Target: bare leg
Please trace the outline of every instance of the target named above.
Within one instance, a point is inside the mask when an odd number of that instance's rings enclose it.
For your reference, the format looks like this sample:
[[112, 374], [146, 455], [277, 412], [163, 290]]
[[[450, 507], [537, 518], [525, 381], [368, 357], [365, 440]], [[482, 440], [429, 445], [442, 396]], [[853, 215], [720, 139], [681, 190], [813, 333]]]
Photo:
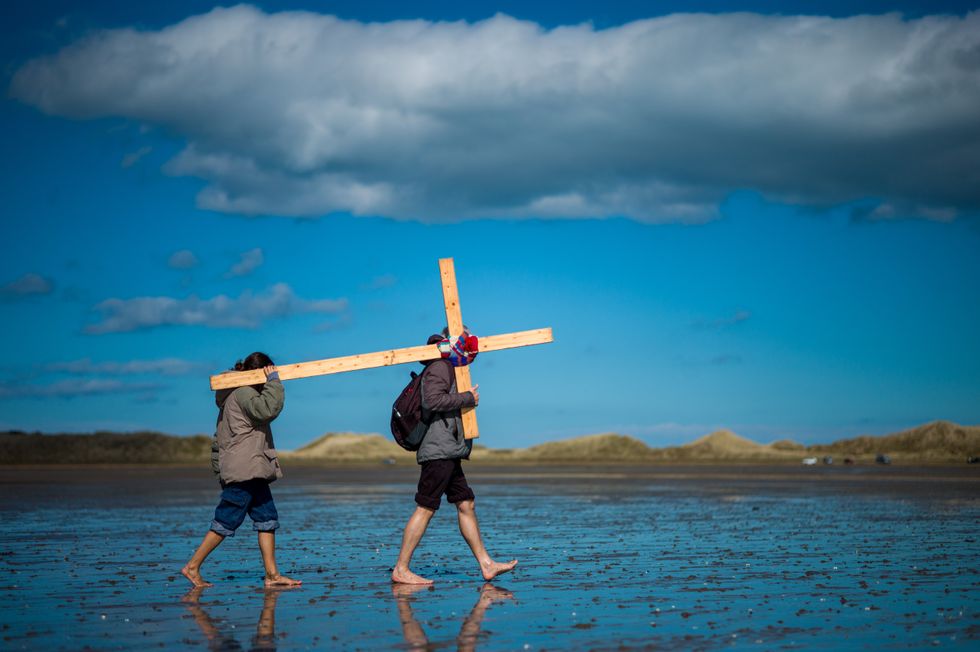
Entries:
[[505, 563], [496, 562], [490, 557], [485, 548], [481, 537], [475, 512], [475, 504], [473, 500], [466, 500], [457, 503], [458, 519], [460, 532], [468, 544], [474, 556], [480, 565], [482, 574], [485, 580], [489, 581], [497, 576], [513, 569], [518, 563], [516, 559]]
[[194, 586], [181, 598], [181, 602], [190, 605], [199, 605], [200, 597], [206, 587], [200, 586]]
[[182, 599], [192, 614], [196, 623], [202, 632], [210, 641], [214, 641], [220, 638], [221, 634], [216, 624], [199, 604], [199, 599], [204, 586], [194, 586]]
[[495, 602], [500, 602], [514, 598], [513, 593], [502, 588], [495, 587], [488, 582], [481, 589], [479, 598], [464, 622], [457, 637], [457, 649], [461, 652], [471, 652], [476, 649], [476, 645], [487, 608]]
[[275, 612], [277, 600], [281, 591], [277, 590], [266, 590], [264, 597], [262, 611], [258, 620], [256, 634], [253, 640], [253, 649], [262, 649], [275, 648]]
[[275, 559], [275, 532], [258, 532], [258, 543], [265, 568], [265, 578], [264, 583], [267, 588], [272, 587], [281, 587], [298, 586], [302, 582], [298, 580], [294, 580], [280, 574], [277, 567]]
[[405, 527], [401, 548], [397, 562], [391, 576], [392, 582], [410, 584], [431, 584], [433, 581], [417, 575], [409, 569], [412, 556], [436, 510], [417, 506]]
[[420, 590], [430, 590], [430, 586], [414, 584], [394, 583], [392, 587], [392, 593], [395, 598], [403, 633], [403, 637], [410, 650], [427, 650], [429, 642], [423, 629], [415, 617], [411, 606], [412, 594]]
[[225, 537], [213, 531], [209, 531], [205, 536], [202, 542], [192, 557], [190, 561], [181, 569], [181, 573], [196, 587], [212, 586], [213, 584], [204, 580], [200, 574], [200, 567], [212, 551], [223, 541]]

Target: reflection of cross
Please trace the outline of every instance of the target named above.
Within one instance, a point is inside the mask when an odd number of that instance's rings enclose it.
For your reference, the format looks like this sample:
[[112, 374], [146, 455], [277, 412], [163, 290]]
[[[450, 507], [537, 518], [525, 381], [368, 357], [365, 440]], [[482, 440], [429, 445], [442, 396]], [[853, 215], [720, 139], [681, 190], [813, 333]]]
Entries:
[[[300, 363], [278, 365], [280, 379], [286, 380], [437, 359], [441, 357], [437, 345], [432, 344]], [[450, 337], [454, 338], [463, 332], [463, 325], [452, 257], [439, 260], [446, 317]], [[479, 343], [480, 353], [485, 352], [553, 342], [551, 328], [545, 328], [493, 336], [481, 337]], [[228, 372], [212, 376], [209, 381], [213, 390], [265, 383], [265, 373], [261, 370]], [[464, 435], [467, 440], [480, 436], [473, 408], [465, 408], [462, 412]], [[472, 388], [469, 366], [455, 367], [457, 392], [465, 392]]]

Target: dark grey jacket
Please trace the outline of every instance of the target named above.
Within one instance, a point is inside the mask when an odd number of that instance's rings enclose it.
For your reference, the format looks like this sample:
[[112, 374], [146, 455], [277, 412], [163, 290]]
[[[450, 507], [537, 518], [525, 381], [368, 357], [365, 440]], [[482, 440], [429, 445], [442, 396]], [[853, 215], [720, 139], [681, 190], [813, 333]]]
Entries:
[[274, 443], [270, 424], [280, 413], [284, 404], [284, 388], [279, 380], [269, 380], [258, 390], [250, 386], [216, 392], [216, 404], [220, 409], [212, 453], [212, 469], [219, 474], [222, 483], [241, 482], [254, 479], [275, 480], [283, 476]]
[[468, 459], [472, 448], [472, 440], [466, 440], [463, 436], [460, 409], [464, 407], [475, 407], [475, 399], [471, 392], [458, 393], [456, 389], [455, 372], [451, 365], [445, 360], [436, 360], [428, 363], [422, 377], [422, 405], [424, 409], [431, 412], [431, 421], [417, 453], [417, 462], [421, 464], [428, 461], [443, 459]]

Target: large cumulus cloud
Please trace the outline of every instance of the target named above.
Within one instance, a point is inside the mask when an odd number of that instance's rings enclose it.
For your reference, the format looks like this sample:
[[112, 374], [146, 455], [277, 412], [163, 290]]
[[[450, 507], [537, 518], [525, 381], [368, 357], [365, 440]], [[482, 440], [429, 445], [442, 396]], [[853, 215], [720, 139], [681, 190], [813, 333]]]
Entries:
[[159, 31], [107, 30], [21, 67], [12, 79], [11, 94], [49, 113], [76, 118], [119, 116], [157, 126], [186, 139], [186, 147], [165, 169], [206, 180], [199, 205], [219, 211], [309, 216], [341, 212], [435, 221], [481, 217], [574, 217], [624, 215], [645, 221], [696, 220], [710, 217], [728, 192], [747, 187], [779, 200], [821, 205], [873, 198], [876, 216], [912, 214], [947, 219], [980, 206], [980, 13], [906, 20], [897, 14], [840, 19], [746, 14], [668, 16], [597, 31], [587, 24], [550, 29], [501, 15], [475, 24], [408, 21], [368, 24], [305, 12], [268, 14], [240, 5], [193, 17]]

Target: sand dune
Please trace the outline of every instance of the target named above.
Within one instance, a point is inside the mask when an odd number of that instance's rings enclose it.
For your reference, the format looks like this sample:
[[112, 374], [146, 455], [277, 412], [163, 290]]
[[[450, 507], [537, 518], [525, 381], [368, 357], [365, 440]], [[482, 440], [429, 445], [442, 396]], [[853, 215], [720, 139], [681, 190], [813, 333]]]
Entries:
[[378, 434], [362, 434], [346, 432], [344, 433], [329, 433], [294, 451], [281, 451], [281, 456], [286, 459], [313, 461], [377, 461], [403, 458], [414, 462], [414, 453], [406, 451], [396, 444], [390, 436], [386, 438]]
[[781, 458], [785, 456], [785, 452], [776, 450], [740, 436], [728, 430], [718, 430], [690, 443], [681, 446], [662, 449], [658, 451], [658, 459], [677, 461], [722, 460], [743, 459]]
[[[494, 464], [599, 463], [722, 463], [727, 462], [798, 463], [805, 456], [833, 456], [839, 461], [848, 456], [861, 463], [873, 463], [876, 454], [883, 453], [900, 463], [964, 463], [968, 457], [980, 455], [980, 427], [939, 421], [889, 435], [857, 437], [820, 445], [806, 446], [786, 439], [767, 444], [761, 444], [727, 430], [718, 430], [685, 445], [654, 449], [635, 437], [612, 433], [597, 434], [544, 443], [526, 448], [498, 449], [475, 444], [472, 461]], [[0, 432], [0, 464], [169, 463], [193, 463], [207, 461], [210, 449], [210, 436], [174, 437], [156, 433], [73, 435], [49, 435]], [[279, 451], [285, 462], [318, 465], [393, 461], [399, 464], [414, 464], [414, 453], [404, 451], [389, 436], [344, 432], [326, 434], [294, 451]], [[491, 434], [480, 441], [494, 441]]]
[[815, 453], [824, 453], [841, 455], [864, 456], [885, 453], [898, 460], [911, 459], [926, 461], [953, 459], [963, 459], [967, 457], [980, 455], [980, 426], [962, 426], [946, 421], [936, 421], [918, 427], [892, 434], [877, 437], [869, 436], [840, 440], [828, 445], [814, 445], [809, 448]]
[[944, 462], [963, 463], [968, 457], [980, 455], [980, 427], [966, 426], [940, 421], [890, 435], [860, 437], [822, 445], [807, 446], [785, 439], [768, 444], [761, 444], [724, 429], [716, 431], [684, 445], [664, 448], [652, 448], [636, 438], [611, 433], [573, 438], [520, 449], [474, 451], [473, 460], [492, 462], [669, 462], [769, 462], [798, 463], [805, 456], [837, 456], [839, 463], [847, 456], [864, 463], [872, 463], [877, 454], [883, 453], [900, 462]]
[[65, 434], [51, 435], [36, 433], [9, 432], [0, 434], [0, 464], [78, 464], [101, 463], [109, 464], [174, 463], [190, 463], [210, 459], [211, 437], [207, 436], [179, 437], [152, 432], [124, 433]]
[[606, 433], [550, 442], [514, 451], [516, 457], [528, 460], [551, 461], [579, 461], [583, 459], [595, 459], [607, 461], [637, 461], [648, 459], [653, 451], [643, 442], [632, 437], [611, 433]]
[[784, 439], [773, 442], [769, 445], [773, 450], [788, 451], [805, 451], [807, 447], [791, 439]]

